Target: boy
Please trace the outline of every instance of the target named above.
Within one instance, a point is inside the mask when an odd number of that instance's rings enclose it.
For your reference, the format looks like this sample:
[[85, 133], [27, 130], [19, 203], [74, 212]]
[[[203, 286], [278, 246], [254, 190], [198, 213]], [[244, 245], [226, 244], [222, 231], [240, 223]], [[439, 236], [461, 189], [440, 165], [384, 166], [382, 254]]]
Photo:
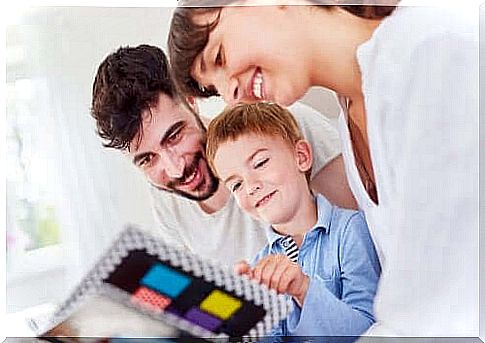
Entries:
[[235, 269], [238, 274], [245, 274], [256, 281], [292, 297], [295, 307], [290, 316], [274, 331], [274, 335], [317, 336], [360, 336], [374, 323], [373, 299], [376, 292], [380, 271], [379, 261], [362, 213], [332, 206], [321, 194], [313, 195], [308, 183], [308, 177], [312, 164], [312, 151], [307, 141], [303, 140], [297, 124], [289, 112], [275, 103], [243, 104], [227, 109], [210, 123], [207, 135], [207, 160], [212, 169], [233, 194], [239, 206], [253, 217], [270, 225], [267, 232], [268, 244], [255, 258], [256, 263], [251, 266], [246, 262], [236, 264]]

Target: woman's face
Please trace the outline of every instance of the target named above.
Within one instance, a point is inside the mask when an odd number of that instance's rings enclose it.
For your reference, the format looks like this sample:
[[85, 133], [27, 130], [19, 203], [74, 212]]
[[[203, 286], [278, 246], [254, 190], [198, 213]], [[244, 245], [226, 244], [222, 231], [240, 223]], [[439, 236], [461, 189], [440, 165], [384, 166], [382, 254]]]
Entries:
[[[241, 102], [251, 102], [264, 100], [277, 102], [283, 105], [289, 105], [303, 96], [311, 85], [306, 61], [307, 51], [304, 43], [305, 37], [300, 12], [309, 9], [302, 6], [274, 6], [242, 7], [231, 6], [222, 8], [219, 22], [210, 34], [208, 43], [202, 53], [197, 56], [192, 67], [192, 75], [202, 87], [215, 87], [220, 95], [230, 104]], [[198, 24], [212, 22], [217, 16], [217, 12], [194, 18]]]

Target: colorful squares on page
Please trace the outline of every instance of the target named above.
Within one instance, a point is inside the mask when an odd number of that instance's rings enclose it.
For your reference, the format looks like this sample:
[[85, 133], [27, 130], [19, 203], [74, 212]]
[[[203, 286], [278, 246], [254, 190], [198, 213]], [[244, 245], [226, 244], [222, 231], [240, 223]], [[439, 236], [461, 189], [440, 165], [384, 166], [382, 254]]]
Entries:
[[153, 310], [157, 311], [161, 311], [171, 304], [171, 299], [168, 298], [152, 290], [142, 286], [136, 290], [136, 292], [132, 295], [131, 300], [134, 303], [140, 304]]
[[201, 279], [193, 278], [191, 283], [178, 297], [173, 299], [172, 303], [167, 310], [177, 313], [185, 314], [188, 311], [193, 307], [198, 305], [215, 289], [216, 289], [214, 285]]
[[204, 312], [199, 310], [197, 307], [193, 307], [186, 313], [185, 318], [194, 323], [210, 331], [214, 331], [221, 325], [222, 321], [219, 319]]
[[139, 287], [140, 280], [154, 264], [158, 262], [158, 259], [154, 256], [149, 255], [143, 250], [134, 250], [129, 253], [109, 276], [106, 280], [106, 282], [122, 289], [131, 294], [135, 292]]
[[266, 314], [266, 312], [263, 307], [254, 304], [245, 300], [241, 308], [235, 312], [233, 316], [227, 320], [225, 320], [223, 324], [219, 329], [219, 331], [235, 337], [242, 336], [248, 333], [250, 329], [254, 327], [258, 322], [262, 320]]
[[224, 320], [229, 318], [233, 313], [239, 309], [242, 305], [241, 301], [233, 297], [226, 293], [216, 289], [210, 293], [208, 297], [200, 304], [200, 308], [206, 312], [214, 315]]
[[174, 298], [184, 291], [184, 290], [191, 282], [190, 278], [164, 265], [157, 263], [144, 275], [140, 283], [143, 285], [155, 290], [168, 296]]

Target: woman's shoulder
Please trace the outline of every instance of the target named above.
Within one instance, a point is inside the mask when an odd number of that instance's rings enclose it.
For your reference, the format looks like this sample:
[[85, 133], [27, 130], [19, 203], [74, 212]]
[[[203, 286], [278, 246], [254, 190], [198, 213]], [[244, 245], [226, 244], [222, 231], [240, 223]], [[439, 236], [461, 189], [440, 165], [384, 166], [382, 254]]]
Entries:
[[400, 61], [408, 61], [410, 55], [416, 49], [426, 45], [432, 46], [434, 40], [441, 40], [446, 37], [455, 42], [462, 40], [476, 39], [478, 26], [469, 16], [466, 11], [453, 11], [452, 8], [441, 6], [399, 6], [389, 17], [385, 18], [375, 30], [371, 38], [359, 47], [357, 53], [359, 62], [365, 66], [373, 62], [381, 64], [387, 60], [394, 64]]

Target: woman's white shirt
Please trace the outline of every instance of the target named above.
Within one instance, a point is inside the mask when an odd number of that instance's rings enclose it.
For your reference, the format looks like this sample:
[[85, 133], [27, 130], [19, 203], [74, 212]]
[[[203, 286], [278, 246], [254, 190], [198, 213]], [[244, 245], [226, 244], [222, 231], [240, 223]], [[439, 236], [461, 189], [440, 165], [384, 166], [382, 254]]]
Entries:
[[[391, 16], [383, 20], [370, 39], [358, 48], [357, 55], [362, 75], [362, 86], [367, 116], [367, 125], [370, 153], [374, 169], [379, 205], [374, 204], [365, 191], [356, 167], [348, 130], [345, 106], [339, 120], [343, 154], [350, 186], [359, 205], [364, 212], [383, 267], [378, 293], [375, 300], [375, 310], [378, 322], [367, 334], [374, 335], [435, 336], [478, 336], [478, 231], [478, 144], [478, 34], [475, 27], [465, 25], [443, 9], [425, 7], [399, 7]], [[342, 106], [345, 99], [339, 99]]]

